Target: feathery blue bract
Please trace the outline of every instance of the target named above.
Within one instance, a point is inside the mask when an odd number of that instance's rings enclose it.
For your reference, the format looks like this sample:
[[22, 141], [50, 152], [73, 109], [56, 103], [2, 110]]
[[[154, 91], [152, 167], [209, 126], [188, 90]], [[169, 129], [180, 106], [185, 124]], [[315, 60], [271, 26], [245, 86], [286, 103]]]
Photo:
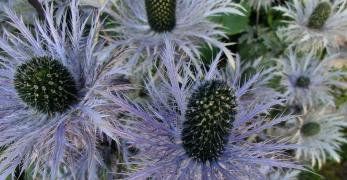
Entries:
[[248, 81], [253, 78], [254, 75], [258, 74], [256, 79], [251, 86], [247, 87], [249, 92], [244, 95], [242, 103], [243, 102], [247, 104], [247, 98], [253, 105], [255, 100], [257, 100], [260, 102], [264, 102], [275, 99], [282, 98], [285, 96], [279, 92], [275, 91], [274, 89], [269, 87], [270, 82], [274, 77], [276, 73], [276, 67], [269, 67], [265, 65], [263, 59], [259, 58], [253, 61], [242, 63], [240, 58], [237, 54], [235, 59], [236, 65], [236, 69], [228, 68], [226, 72], [225, 78], [229, 81], [240, 86], [244, 84]]
[[[174, 52], [174, 46], [168, 42], [161, 58], [165, 66], [164, 70], [157, 72], [156, 77], [150, 77], [146, 84], [146, 89], [151, 100], [145, 107], [130, 101], [120, 95], [113, 96], [113, 101], [119, 105], [124, 112], [140, 120], [132, 123], [134, 138], [132, 142], [140, 151], [137, 156], [140, 160], [138, 165], [139, 169], [130, 175], [130, 179], [145, 179], [150, 176], [156, 179], [245, 179], [263, 179], [260, 170], [261, 165], [274, 167], [303, 168], [285, 159], [289, 156], [284, 155], [283, 150], [293, 149], [294, 146], [273, 140], [269, 140], [265, 142], [248, 142], [247, 138], [256, 134], [281, 122], [289, 120], [293, 116], [285, 116], [272, 119], [266, 115], [274, 105], [281, 103], [282, 99], [269, 99], [265, 102], [260, 103], [255, 98], [253, 102], [244, 103], [242, 99], [251, 91], [250, 87], [255, 84], [261, 73], [256, 73], [240, 87], [238, 82], [233, 82], [226, 78], [226, 73], [217, 69], [218, 60], [213, 61], [208, 70], [196, 73], [183, 63], [176, 63], [174, 59], [178, 57]], [[230, 110], [228, 115], [219, 116], [221, 112], [223, 114]], [[205, 140], [200, 139], [195, 133], [200, 134]], [[202, 143], [188, 143], [192, 141]], [[220, 53], [216, 59], [221, 58]], [[225, 97], [225, 93], [231, 95]], [[203, 146], [210, 143], [211, 146]], [[204, 92], [199, 90], [205, 88]], [[218, 107], [219, 111], [214, 110]]]
[[[0, 38], [0, 48], [3, 52], [0, 57], [1, 66], [0, 71], [0, 125], [1, 129], [0, 146], [6, 148], [1, 152], [0, 161], [0, 179], [4, 179], [15, 171], [17, 166], [21, 166], [22, 171], [32, 167], [34, 177], [66, 178], [68, 176], [74, 179], [97, 179], [97, 169], [102, 161], [97, 149], [97, 145], [104, 134], [118, 142], [119, 137], [124, 135], [120, 123], [113, 119], [117, 111], [115, 106], [108, 100], [98, 95], [98, 91], [107, 89], [116, 90], [126, 89], [128, 86], [111, 84], [112, 80], [120, 74], [126, 73], [126, 69], [121, 66], [127, 53], [118, 51], [112, 59], [108, 57], [102, 58], [96, 57], [93, 53], [98, 51], [103, 46], [94, 42], [98, 30], [97, 19], [82, 19], [79, 13], [77, 0], [72, 0], [69, 5], [70, 16], [65, 15], [62, 21], [56, 22], [53, 17], [53, 8], [45, 2], [45, 22], [37, 20], [33, 29], [29, 29], [23, 22], [21, 18], [17, 17], [11, 10], [5, 10], [10, 21], [7, 23], [17, 30], [15, 34], [5, 30]], [[44, 83], [53, 84], [59, 82], [61, 86], [68, 87], [64, 83], [75, 81], [74, 87], [77, 92], [71, 95], [77, 102], [69, 103], [57, 112], [54, 108], [49, 109], [51, 113], [45, 113], [39, 110], [35, 104], [28, 104], [35, 96], [29, 94], [37, 88], [42, 88], [41, 92], [46, 91], [47, 86], [28, 88], [18, 93], [19, 87], [15, 87], [14, 80], [16, 73], [22, 74], [16, 70], [20, 67], [25, 69], [34, 67], [30, 60], [35, 58], [39, 59], [35, 65], [36, 69], [25, 73], [37, 75], [34, 80], [26, 79], [19, 79], [16, 83], [28, 83], [28, 86], [37, 83]], [[39, 78], [51, 77], [50, 70], [55, 71], [64, 70], [64, 75], [69, 81], [60, 82]], [[47, 95], [54, 95], [61, 87], [57, 87], [41, 97], [42, 103]], [[50, 69], [46, 66], [41, 67], [40, 63], [49, 64], [54, 62], [59, 69]], [[30, 96], [27, 101], [23, 101], [19, 94]], [[92, 20], [90, 29], [85, 28], [88, 20]], [[59, 106], [59, 103], [55, 103], [51, 106]], [[66, 91], [62, 90], [60, 92], [71, 93]], [[44, 105], [38, 108], [44, 109]], [[62, 78], [57, 76], [53, 77]]]

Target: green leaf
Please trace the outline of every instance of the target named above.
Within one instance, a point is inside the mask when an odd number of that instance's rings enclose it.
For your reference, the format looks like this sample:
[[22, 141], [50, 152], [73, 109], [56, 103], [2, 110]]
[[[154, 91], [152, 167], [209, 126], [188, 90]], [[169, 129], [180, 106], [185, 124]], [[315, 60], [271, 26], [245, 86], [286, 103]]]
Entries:
[[249, 23], [249, 20], [251, 9], [249, 6], [244, 6], [246, 10], [246, 11], [242, 13], [246, 14], [243, 16], [231, 14], [225, 14], [217, 17], [213, 17], [212, 20], [213, 21], [220, 24], [224, 27], [225, 27], [225, 31], [229, 36], [241, 33], [242, 32], [243, 32]]

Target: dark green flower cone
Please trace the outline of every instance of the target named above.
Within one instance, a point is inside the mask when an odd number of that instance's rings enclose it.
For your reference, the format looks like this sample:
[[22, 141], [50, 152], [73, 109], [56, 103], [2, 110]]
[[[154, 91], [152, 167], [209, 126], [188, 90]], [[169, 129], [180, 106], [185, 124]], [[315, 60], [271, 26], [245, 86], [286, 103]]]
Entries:
[[320, 124], [314, 122], [311, 122], [304, 124], [301, 129], [301, 133], [306, 137], [310, 137], [315, 135], [319, 133], [321, 129], [321, 128]]
[[159, 33], [172, 31], [175, 28], [176, 24], [176, 0], [145, 0], [145, 2], [147, 14], [149, 24], [152, 30]]
[[314, 10], [309, 19], [308, 23], [308, 27], [314, 29], [321, 29], [325, 24], [327, 20], [330, 16], [332, 10], [331, 6], [329, 2], [321, 2]]
[[305, 76], [301, 76], [297, 78], [296, 82], [296, 86], [302, 88], [308, 88], [311, 82], [310, 78]]
[[17, 70], [14, 80], [15, 87], [18, 94], [25, 103], [30, 106], [41, 112], [49, 114], [53, 114], [59, 112], [64, 112], [72, 105], [77, 102], [77, 92], [75, 83], [73, 78], [67, 68], [62, 65], [59, 61], [46, 57], [39, 58], [34, 58], [26, 63], [21, 65]]
[[216, 80], [211, 80], [203, 83], [195, 90], [189, 100], [185, 116], [186, 120], [183, 125], [182, 138], [183, 145], [188, 156], [200, 162], [215, 161], [223, 154], [225, 146], [228, 142], [228, 139], [236, 113], [236, 100], [234, 90], [224, 82]]

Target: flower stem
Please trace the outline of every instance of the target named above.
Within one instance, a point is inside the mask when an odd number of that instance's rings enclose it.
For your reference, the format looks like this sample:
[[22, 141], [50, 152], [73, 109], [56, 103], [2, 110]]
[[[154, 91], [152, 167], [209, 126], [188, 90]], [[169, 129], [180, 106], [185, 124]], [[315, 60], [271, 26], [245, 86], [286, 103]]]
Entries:
[[45, 19], [45, 15], [44, 10], [41, 4], [38, 0], [28, 0], [28, 1], [36, 10], [40, 19], [43, 20]]

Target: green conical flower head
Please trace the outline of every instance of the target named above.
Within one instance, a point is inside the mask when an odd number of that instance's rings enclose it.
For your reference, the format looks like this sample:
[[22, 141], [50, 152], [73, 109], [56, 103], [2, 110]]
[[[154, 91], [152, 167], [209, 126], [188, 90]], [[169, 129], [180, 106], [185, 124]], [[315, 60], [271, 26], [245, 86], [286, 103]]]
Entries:
[[223, 154], [229, 137], [232, 124], [235, 119], [237, 105], [234, 90], [223, 81], [215, 80], [210, 80], [202, 83], [192, 94], [188, 102], [182, 134], [182, 140], [184, 148], [188, 156], [200, 162], [215, 161]]
[[176, 25], [176, 0], [145, 0], [145, 2], [147, 14], [148, 21], [150, 26], [152, 30], [159, 33], [172, 31]]
[[332, 8], [329, 2], [322, 2], [317, 5], [317, 6], [314, 10], [309, 18], [308, 25], [309, 28], [316, 29], [321, 29], [325, 24], [327, 20], [330, 16], [332, 9]]
[[308, 88], [311, 82], [310, 78], [305, 76], [299, 76], [296, 81], [296, 86], [302, 88]]
[[17, 93], [24, 102], [29, 106], [34, 108], [40, 112], [49, 114], [51, 115], [58, 112], [63, 112], [67, 110], [70, 106], [76, 103], [77, 98], [77, 92], [75, 82], [72, 76], [67, 68], [62, 64], [58, 61], [47, 57], [37, 57], [39, 58], [34, 58], [19, 67], [15, 75], [14, 82]]
[[321, 129], [321, 128], [320, 124], [319, 124], [315, 122], [311, 122], [304, 124], [301, 128], [301, 133], [306, 137], [310, 137], [315, 135], [319, 133]]

